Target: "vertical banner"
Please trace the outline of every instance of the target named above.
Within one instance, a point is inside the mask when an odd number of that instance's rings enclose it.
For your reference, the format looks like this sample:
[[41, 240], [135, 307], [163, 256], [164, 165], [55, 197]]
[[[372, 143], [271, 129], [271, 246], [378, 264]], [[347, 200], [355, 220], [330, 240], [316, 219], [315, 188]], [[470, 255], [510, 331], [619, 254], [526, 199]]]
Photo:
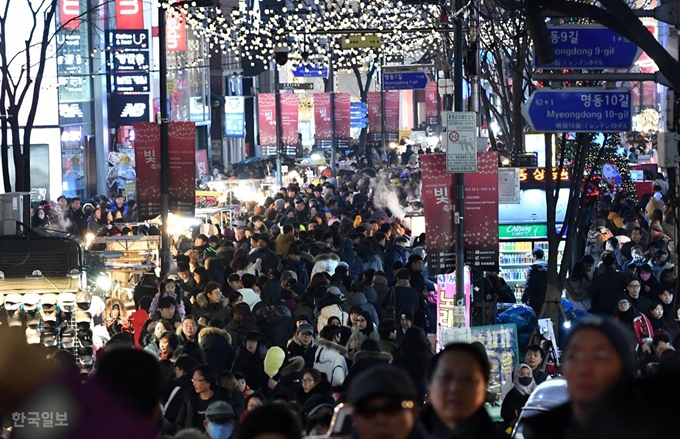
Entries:
[[276, 114], [275, 93], [261, 93], [257, 95], [258, 115], [259, 137], [259, 144], [264, 147], [276, 147]]
[[169, 122], [168, 127], [168, 143], [169, 165], [168, 173], [169, 189], [169, 210], [174, 214], [187, 217], [193, 217], [195, 212], [196, 163], [195, 144], [196, 131], [194, 122]]
[[142, 8], [142, 0], [115, 0], [116, 20], [116, 28], [122, 30], [144, 29], [144, 18]]
[[477, 173], [465, 173], [465, 204], [464, 208], [465, 260], [467, 265], [489, 271], [498, 271], [499, 257], [498, 212], [498, 152], [477, 152]]
[[438, 348], [444, 348], [448, 343], [459, 342], [471, 342], [470, 338], [469, 329], [466, 331], [462, 328], [469, 328], [470, 324], [470, 312], [465, 311], [470, 309], [471, 285], [471, 274], [469, 269], [465, 266], [464, 275], [464, 285], [465, 299], [464, 306], [457, 305], [455, 301], [456, 283], [456, 277], [455, 273], [436, 275], [437, 313], [437, 342]]
[[335, 105], [335, 113], [333, 116], [335, 119], [335, 137], [337, 140], [336, 144], [338, 148], [348, 148], [349, 144], [351, 120], [351, 93], [334, 93]]
[[426, 236], [428, 255], [429, 273], [434, 275], [452, 273], [455, 269], [455, 249], [454, 198], [454, 175], [446, 173], [446, 154], [426, 154], [420, 156], [420, 166], [422, 174], [422, 196], [426, 226]]
[[160, 189], [160, 130], [157, 124], [150, 122], [133, 123], [133, 128], [135, 132], [135, 139], [134, 144], [135, 156], [138, 212], [140, 221], [152, 219], [160, 215], [160, 200], [161, 196]]
[[317, 93], [313, 94], [314, 108], [315, 138], [317, 144], [329, 142], [331, 139], [331, 135], [330, 93]]
[[179, 15], [166, 13], [166, 47], [169, 52], [185, 52], [187, 49], [187, 41], [186, 18], [185, 13], [180, 13]]
[[398, 140], [399, 128], [400, 97], [400, 91], [391, 91], [389, 92], [385, 92], [385, 127], [387, 140]]
[[80, 21], [79, 17], [80, 15], [80, 0], [59, 0], [59, 22], [64, 29], [73, 30], [79, 29]]
[[196, 150], [195, 153], [196, 173], [197, 179], [201, 179], [201, 178], [206, 176], [210, 176], [210, 168], [208, 160], [208, 150]]
[[282, 145], [284, 146], [297, 145], [298, 139], [298, 116], [299, 106], [298, 95], [295, 93], [280, 93], [281, 107], [281, 125]]
[[381, 137], [381, 126], [382, 122], [381, 101], [381, 92], [368, 92], [367, 97], [368, 114], [370, 138], [373, 141], [378, 141]]
[[425, 93], [425, 102], [426, 124], [429, 125], [436, 125], [438, 118], [438, 86], [436, 81], [429, 81], [424, 91]]

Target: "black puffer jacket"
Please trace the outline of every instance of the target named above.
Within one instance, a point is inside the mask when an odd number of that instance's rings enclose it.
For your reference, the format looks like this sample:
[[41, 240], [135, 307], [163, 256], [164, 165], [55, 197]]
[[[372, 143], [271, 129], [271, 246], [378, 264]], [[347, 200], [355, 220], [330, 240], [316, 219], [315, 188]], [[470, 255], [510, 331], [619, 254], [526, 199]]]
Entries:
[[203, 350], [207, 363], [218, 373], [231, 370], [236, 354], [235, 350], [231, 344], [231, 337], [227, 331], [217, 328], [205, 328], [200, 331], [198, 338], [199, 344]]
[[353, 358], [353, 364], [345, 380], [344, 385], [347, 390], [350, 387], [352, 380], [356, 378], [361, 373], [371, 368], [382, 365], [390, 364], [392, 361], [392, 354], [380, 352], [362, 351], [361, 350], [356, 352]]
[[217, 319], [221, 321], [224, 326], [231, 321], [231, 314], [230, 314], [227, 300], [223, 298], [220, 303], [214, 304], [210, 303], [210, 302], [204, 293], [199, 293], [196, 297], [196, 301], [194, 306], [192, 309], [192, 314], [198, 319], [204, 316], [209, 321], [213, 319]]
[[259, 390], [267, 387], [267, 377], [264, 371], [264, 358], [259, 349], [254, 352], [256, 353], [251, 353], [246, 349], [244, 340], [243, 345], [239, 348], [231, 370], [234, 373], [239, 372], [243, 374], [246, 380], [247, 385], [253, 390]]

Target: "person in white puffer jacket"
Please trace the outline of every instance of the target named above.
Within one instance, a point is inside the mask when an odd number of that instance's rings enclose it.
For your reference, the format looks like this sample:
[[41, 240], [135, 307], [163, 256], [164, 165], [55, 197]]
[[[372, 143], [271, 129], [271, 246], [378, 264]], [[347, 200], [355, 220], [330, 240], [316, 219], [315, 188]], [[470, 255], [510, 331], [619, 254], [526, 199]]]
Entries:
[[334, 254], [326, 253], [328, 254], [321, 254], [315, 258], [315, 264], [310, 275], [310, 280], [317, 273], [322, 272], [326, 272], [329, 276], [333, 276], [338, 265], [340, 261], [340, 257]]
[[341, 391], [342, 386], [348, 373], [348, 369], [345, 357], [347, 352], [345, 347], [338, 344], [341, 336], [341, 327], [327, 324], [321, 331], [313, 367], [326, 375], [335, 392]]

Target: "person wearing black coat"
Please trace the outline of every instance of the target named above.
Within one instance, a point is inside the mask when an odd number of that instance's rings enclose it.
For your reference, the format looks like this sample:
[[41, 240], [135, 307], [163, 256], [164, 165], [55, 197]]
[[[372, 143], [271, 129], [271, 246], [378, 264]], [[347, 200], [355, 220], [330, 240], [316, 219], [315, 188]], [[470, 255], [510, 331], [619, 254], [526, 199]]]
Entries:
[[194, 391], [189, 392], [180, 409], [175, 424], [179, 430], [193, 428], [203, 432], [204, 428], [205, 411], [210, 404], [216, 401], [226, 401], [226, 396], [224, 390], [217, 385], [217, 375], [209, 365], [202, 365], [197, 367], [192, 376], [192, 380]]
[[244, 338], [242, 345], [238, 350], [231, 371], [234, 373], [241, 373], [245, 377], [247, 386], [254, 391], [264, 389], [267, 385], [267, 377], [264, 371], [264, 356], [259, 348], [262, 341], [262, 334], [255, 332], [249, 332]]
[[305, 364], [305, 369], [312, 368], [315, 360], [316, 344], [314, 341], [314, 330], [312, 325], [308, 323], [303, 323], [298, 328], [295, 336], [289, 341], [287, 348], [287, 358], [299, 357], [303, 358]]
[[188, 394], [193, 391], [192, 374], [198, 363], [191, 357], [184, 355], [179, 357], [175, 362], [175, 379], [171, 381], [168, 389], [168, 393], [163, 399], [165, 402], [163, 409], [164, 415], [167, 421], [174, 424], [181, 407]]
[[352, 382], [358, 375], [367, 370], [382, 365], [387, 365], [392, 363], [393, 359], [391, 354], [380, 351], [379, 347], [376, 341], [371, 339], [367, 339], [362, 344], [359, 351], [356, 352], [353, 358], [353, 364], [344, 382], [345, 388], [349, 388]]
[[285, 350], [289, 339], [293, 332], [295, 327], [295, 322], [292, 316], [290, 309], [281, 302], [281, 287], [276, 281], [267, 281], [263, 287], [262, 296], [265, 303], [264, 307], [255, 312], [254, 320], [271, 346], [278, 346]]
[[428, 365], [432, 356], [431, 347], [426, 344], [423, 338], [423, 334], [421, 329], [416, 327], [411, 327], [406, 332], [402, 343], [394, 354], [393, 365], [401, 368], [407, 372], [415, 384], [421, 399], [427, 394], [426, 382], [425, 378]]
[[544, 259], [544, 251], [540, 248], [536, 248], [531, 252], [535, 260], [527, 270], [527, 278], [524, 293], [522, 297], [522, 303], [528, 304], [535, 312], [540, 319], [541, 310], [545, 301], [547, 291], [548, 281], [547, 275], [548, 271], [547, 263]]
[[198, 336], [198, 340], [199, 344], [203, 350], [207, 363], [212, 366], [214, 370], [218, 373], [231, 370], [233, 364], [237, 354], [231, 344], [231, 337], [227, 331], [213, 327], [209, 327], [201, 330]]
[[285, 365], [281, 367], [276, 375], [268, 381], [267, 387], [265, 390], [265, 396], [271, 397], [278, 396], [284, 396], [288, 401], [293, 400], [298, 390], [302, 385], [302, 381], [305, 369], [305, 360], [301, 357], [287, 357], [288, 359]]
[[603, 267], [605, 267], [603, 272], [593, 278], [590, 289], [592, 304], [590, 312], [597, 315], [606, 316], [611, 316], [617, 307], [618, 299], [622, 291], [626, 291], [627, 280], [626, 275], [616, 269], [616, 258], [613, 254], [609, 253], [602, 258]]
[[192, 313], [197, 319], [204, 318], [208, 321], [215, 319], [220, 320], [224, 326], [231, 321], [230, 309], [228, 304], [228, 300], [222, 296], [220, 285], [214, 282], [209, 282], [202, 293], [199, 293], [196, 297], [195, 305], [192, 309]]

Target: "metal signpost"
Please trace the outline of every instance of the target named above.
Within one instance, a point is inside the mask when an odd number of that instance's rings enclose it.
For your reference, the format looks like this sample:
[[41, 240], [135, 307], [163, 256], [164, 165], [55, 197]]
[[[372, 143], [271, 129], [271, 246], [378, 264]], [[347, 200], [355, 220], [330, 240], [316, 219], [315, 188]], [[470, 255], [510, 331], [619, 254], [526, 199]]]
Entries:
[[631, 91], [626, 89], [573, 88], [557, 89], [547, 89], [543, 88], [535, 91], [522, 109], [523, 116], [535, 131], [542, 132], [615, 132], [630, 131], [632, 127]]
[[385, 91], [404, 90], [425, 89], [429, 81], [427, 73], [415, 71], [408, 72], [391, 72], [383, 74], [383, 83]]
[[549, 64], [541, 63], [538, 57], [535, 57], [535, 64], [536, 68], [553, 69], [594, 69], [617, 68], [628, 68], [632, 66], [643, 51], [635, 44], [610, 29], [597, 25], [563, 25], [548, 28], [550, 38], [555, 54], [555, 61]]
[[446, 128], [447, 146], [446, 150], [447, 158], [447, 173], [464, 173], [477, 171], [477, 123], [476, 125], [477, 116], [475, 112], [445, 112], [442, 117], [446, 122]]

